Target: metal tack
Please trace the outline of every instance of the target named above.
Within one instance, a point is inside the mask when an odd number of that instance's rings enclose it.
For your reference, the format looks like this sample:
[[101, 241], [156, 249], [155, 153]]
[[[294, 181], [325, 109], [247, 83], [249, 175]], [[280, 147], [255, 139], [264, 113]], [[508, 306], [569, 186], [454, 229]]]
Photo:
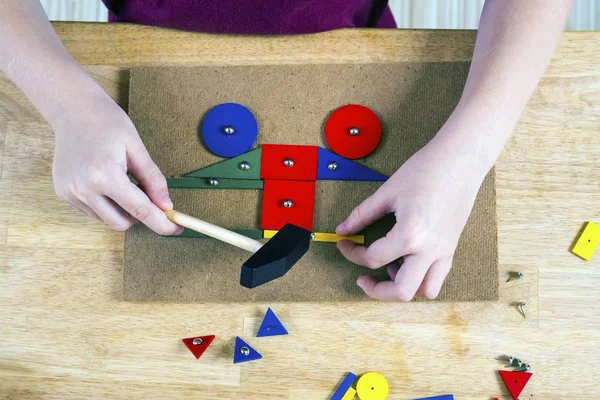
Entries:
[[228, 126], [224, 128], [224, 133], [228, 135], [231, 135], [235, 132], [233, 127], [229, 126]]
[[250, 164], [248, 162], [244, 161], [239, 164], [239, 169], [243, 171], [246, 171], [250, 169]]

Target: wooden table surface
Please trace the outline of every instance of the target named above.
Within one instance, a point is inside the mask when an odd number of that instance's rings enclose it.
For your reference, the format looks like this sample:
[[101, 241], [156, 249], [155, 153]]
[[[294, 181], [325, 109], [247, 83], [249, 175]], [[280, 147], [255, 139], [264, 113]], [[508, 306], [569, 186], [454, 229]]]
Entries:
[[[32, 106], [5, 76], [0, 76], [0, 380], [0, 398], [75, 398], [328, 399], [346, 372], [379, 371], [389, 380], [392, 399], [411, 399], [453, 392], [458, 399], [510, 398], [496, 372], [503, 364], [494, 358], [511, 353], [532, 364], [534, 375], [521, 398], [554, 399], [595, 399], [599, 397], [600, 351], [600, 251], [587, 263], [567, 251], [584, 221], [600, 221], [600, 33], [567, 33], [497, 165], [500, 274], [500, 301], [484, 303], [415, 303], [405, 304], [363, 303], [321, 304], [293, 303], [272, 305], [291, 335], [269, 338], [253, 338], [267, 304], [134, 304], [121, 301], [123, 236], [70, 210], [55, 197], [51, 180], [52, 132]], [[199, 35], [144, 27], [56, 22], [55, 27], [67, 49], [123, 107], [127, 106], [129, 68], [138, 66], [283, 64], [298, 63], [367, 63], [401, 61], [460, 61], [469, 60], [476, 34], [470, 31], [346, 30], [310, 36], [270, 38]], [[239, 334], [264, 355], [261, 361], [232, 365], [233, 338]], [[195, 360], [179, 339], [208, 333], [218, 336], [201, 360]], [[509, 271], [523, 271], [525, 279], [505, 284]], [[511, 304], [526, 301], [527, 320]]]

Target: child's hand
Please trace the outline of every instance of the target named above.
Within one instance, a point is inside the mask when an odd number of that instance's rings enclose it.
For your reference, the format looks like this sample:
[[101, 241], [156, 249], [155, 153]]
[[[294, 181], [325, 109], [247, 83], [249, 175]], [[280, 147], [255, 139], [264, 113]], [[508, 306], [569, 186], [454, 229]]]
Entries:
[[381, 300], [410, 301], [415, 295], [433, 299], [438, 295], [443, 282], [451, 267], [453, 257], [459, 238], [467, 220], [485, 173], [470, 171], [464, 162], [454, 154], [443, 150], [439, 143], [432, 141], [408, 160], [401, 168], [370, 197], [353, 210], [349, 218], [337, 227], [336, 232], [341, 235], [355, 234], [388, 213], [395, 212], [396, 224], [388, 234], [368, 247], [358, 246], [349, 241], [338, 242], [338, 248], [349, 261], [374, 269], [386, 266], [392, 281], [378, 282], [372, 277], [360, 276], [357, 283], [368, 296]]
[[[147, 152], [134, 126], [125, 112], [105, 94], [101, 93], [95, 97], [87, 96], [79, 100], [76, 111], [63, 111], [59, 121], [54, 125], [56, 138], [53, 171], [54, 186], [58, 196], [74, 207], [103, 221], [112, 228], [123, 232], [139, 220], [159, 234], [169, 235], [181, 232], [182, 228], [169, 221], [162, 210], [172, 209], [165, 178]], [[129, 171], [140, 184], [141, 189], [132, 183], [127, 175]]]

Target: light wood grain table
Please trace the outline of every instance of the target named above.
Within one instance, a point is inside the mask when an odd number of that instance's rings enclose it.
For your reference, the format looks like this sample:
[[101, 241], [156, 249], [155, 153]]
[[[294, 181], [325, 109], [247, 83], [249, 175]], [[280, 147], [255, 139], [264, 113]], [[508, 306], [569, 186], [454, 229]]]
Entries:
[[[292, 334], [273, 338], [252, 338], [269, 304], [137, 304], [121, 302], [123, 236], [70, 210], [55, 197], [51, 181], [52, 131], [14, 85], [0, 75], [0, 357], [0, 397], [14, 399], [115, 398], [274, 399], [327, 399], [347, 371], [358, 374], [373, 370], [384, 374], [391, 385], [390, 399], [409, 399], [453, 392], [458, 399], [510, 398], [495, 370], [504, 365], [494, 358], [508, 353], [522, 358], [533, 366], [534, 374], [521, 399], [597, 399], [600, 395], [600, 253], [587, 263], [567, 251], [585, 220], [600, 222], [600, 33], [567, 33], [497, 165], [500, 273], [500, 301], [483, 303], [409, 303], [277, 304], [274, 309]], [[55, 27], [67, 49], [123, 107], [127, 106], [128, 70], [135, 66], [349, 63], [464, 61], [470, 58], [476, 32], [454, 31], [346, 30], [310, 36], [270, 38], [201, 35], [143, 27], [58, 22]], [[233, 336], [242, 335], [265, 356], [261, 361], [232, 365]], [[218, 336], [201, 360], [195, 360], [179, 339], [212, 333]], [[504, 283], [511, 270], [524, 272], [524, 280]], [[527, 320], [510, 304], [526, 301]]]

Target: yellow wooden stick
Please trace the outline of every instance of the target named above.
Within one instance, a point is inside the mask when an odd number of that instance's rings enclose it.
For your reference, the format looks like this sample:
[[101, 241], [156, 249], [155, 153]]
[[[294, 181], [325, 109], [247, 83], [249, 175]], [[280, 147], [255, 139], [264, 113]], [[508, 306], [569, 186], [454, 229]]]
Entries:
[[[357, 235], [346, 237], [338, 235], [334, 233], [330, 233], [314, 232], [314, 237], [311, 241], [320, 242], [327, 242], [336, 243], [342, 240], [348, 240], [353, 242], [357, 244], [364, 244], [365, 239], [363, 235]], [[267, 239], [271, 238], [279, 231], [275, 230], [263, 230], [263, 237]]]

